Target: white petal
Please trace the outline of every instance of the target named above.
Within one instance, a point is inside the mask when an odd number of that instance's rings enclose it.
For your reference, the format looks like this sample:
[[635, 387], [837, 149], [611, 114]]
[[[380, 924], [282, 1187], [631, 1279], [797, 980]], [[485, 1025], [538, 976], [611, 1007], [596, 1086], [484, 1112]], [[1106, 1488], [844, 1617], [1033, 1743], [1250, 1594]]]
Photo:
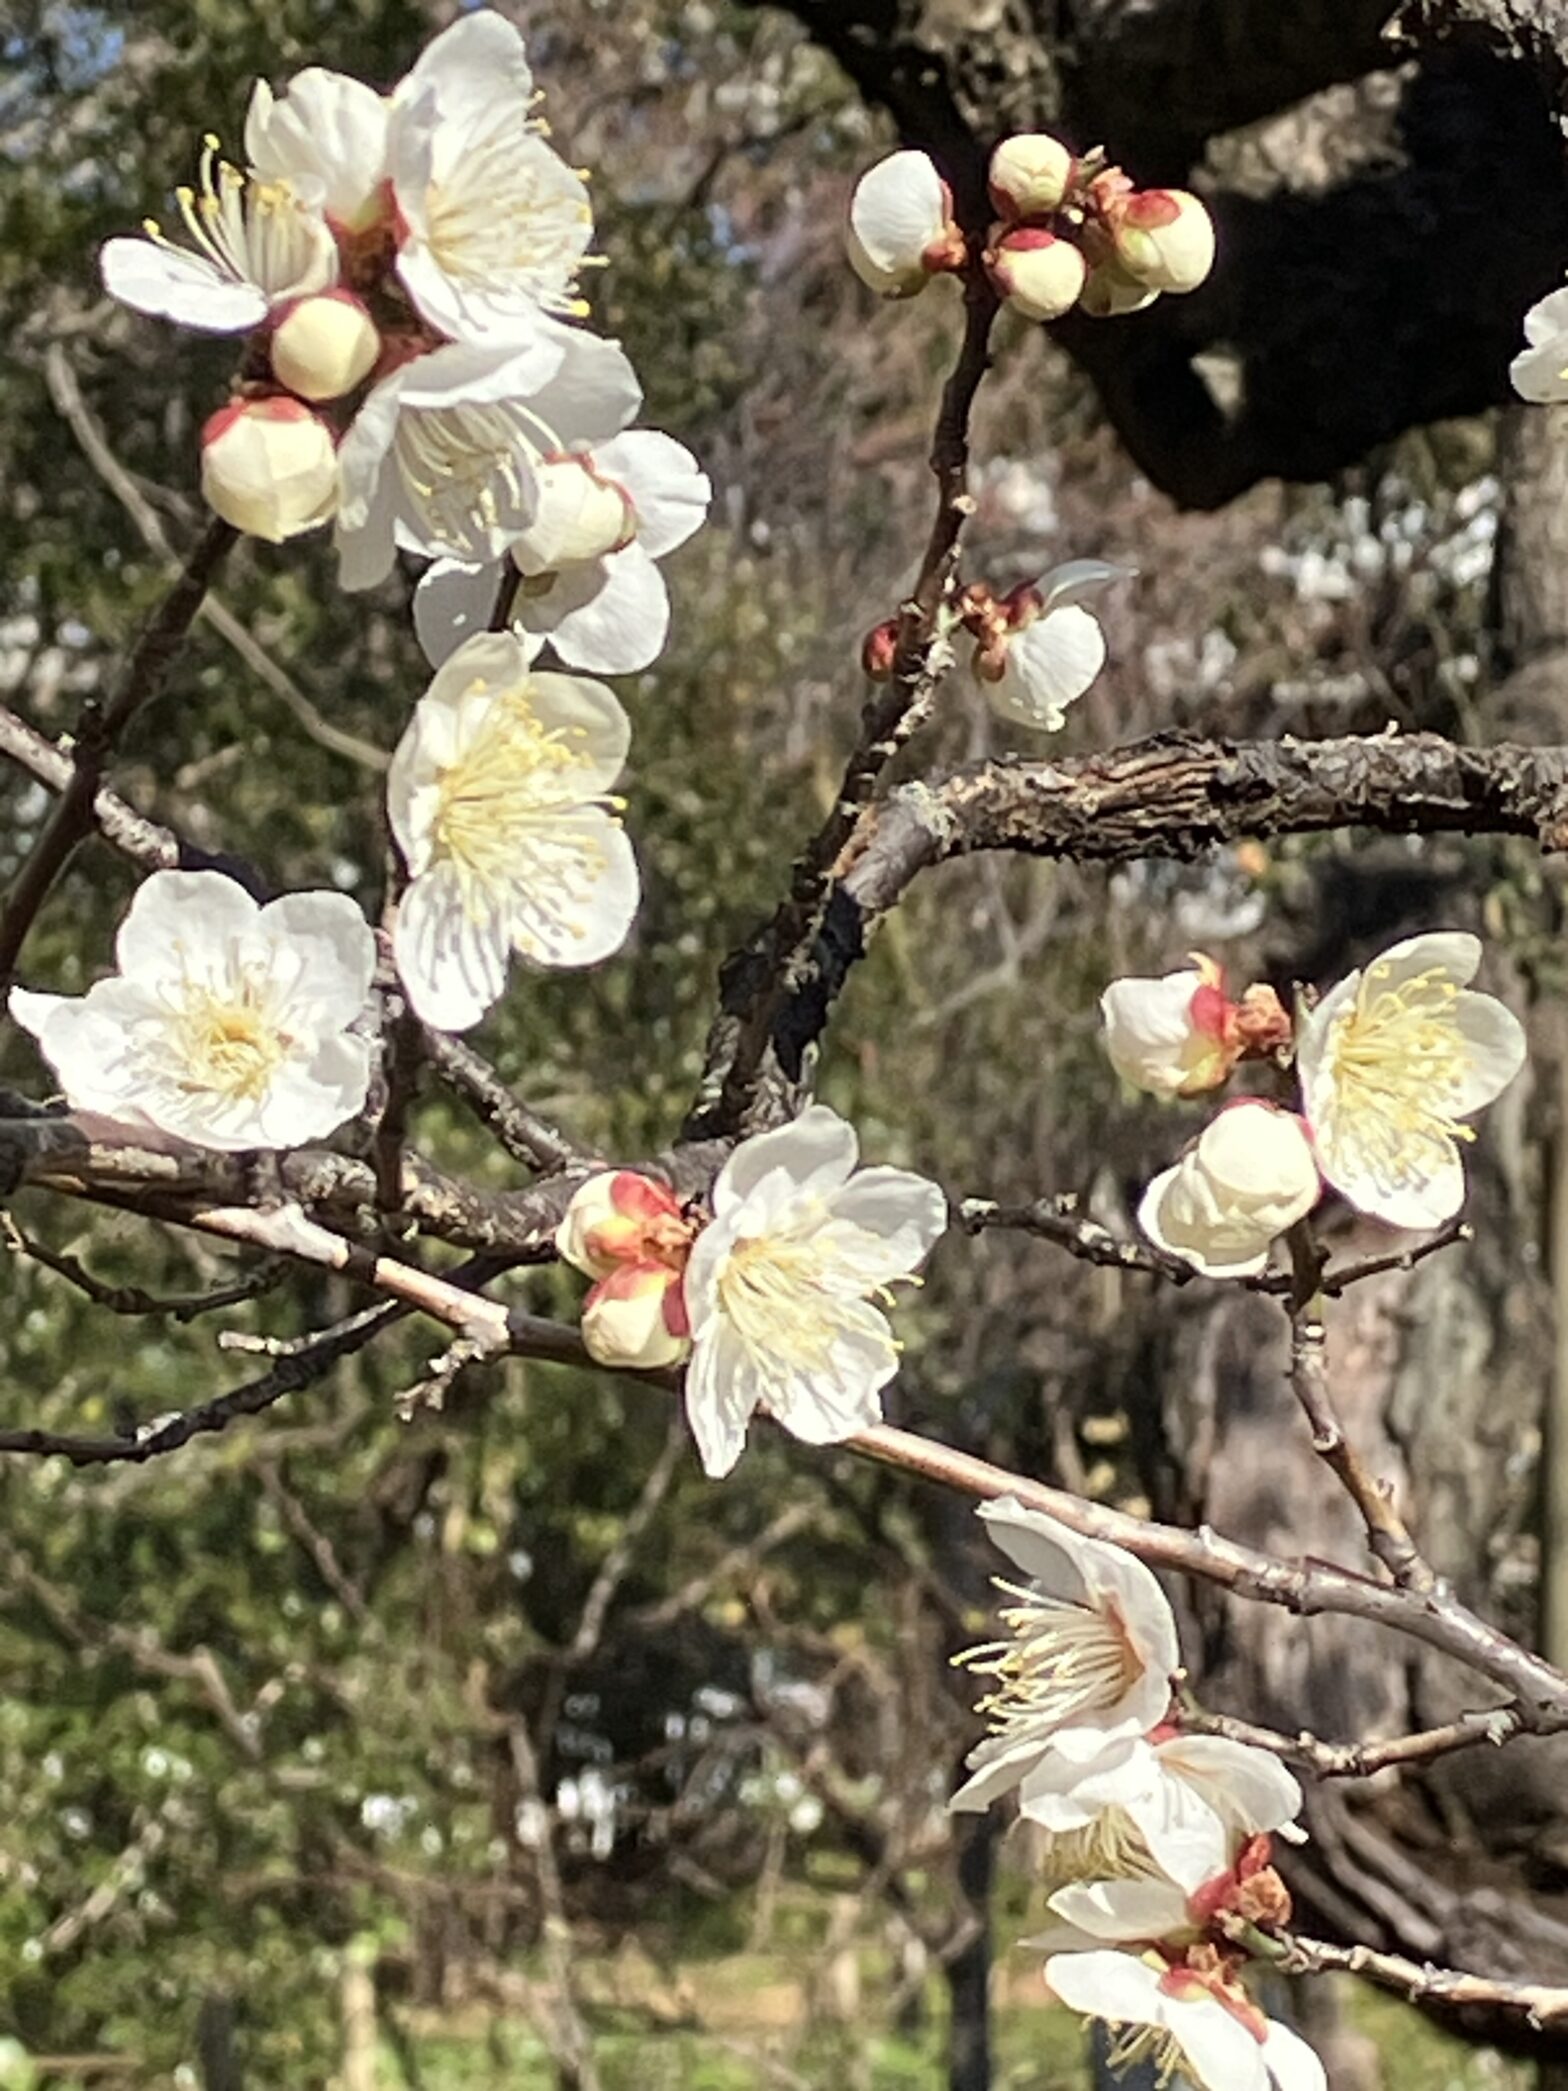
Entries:
[[503, 569], [499, 563], [472, 567], [452, 560], [436, 560], [421, 578], [414, 593], [413, 611], [416, 634], [428, 661], [438, 667], [467, 639], [487, 631], [497, 596]]
[[739, 1206], [773, 1171], [780, 1171], [792, 1186], [826, 1196], [847, 1181], [858, 1159], [858, 1142], [853, 1127], [827, 1106], [813, 1104], [790, 1124], [743, 1140], [728, 1160], [715, 1183], [712, 1201], [715, 1213], [721, 1215]]
[[1455, 1116], [1466, 1117], [1488, 1104], [1506, 1089], [1523, 1067], [1527, 1055], [1526, 1036], [1518, 1017], [1496, 998], [1477, 992], [1462, 992], [1457, 1001], [1455, 1019], [1469, 1051], [1469, 1064], [1451, 1108]]
[[116, 937], [116, 959], [121, 972], [149, 985], [181, 978], [188, 957], [198, 963], [208, 978], [210, 961], [222, 958], [224, 946], [253, 932], [260, 911], [255, 900], [234, 880], [219, 872], [169, 870], [152, 873], [137, 889]]
[[1520, 352], [1510, 363], [1510, 380], [1515, 392], [1525, 401], [1538, 404], [1560, 403], [1568, 399], [1568, 335], [1557, 333], [1547, 336], [1537, 345]]
[[1440, 973], [1461, 988], [1468, 986], [1479, 968], [1483, 951], [1480, 939], [1467, 931], [1434, 931], [1396, 942], [1369, 962], [1363, 973], [1368, 991], [1392, 992], [1412, 979], [1431, 972]]
[[427, 45], [416, 63], [395, 90], [394, 102], [399, 113], [425, 93], [434, 92], [442, 117], [451, 120], [485, 111], [497, 98], [513, 104], [521, 122], [533, 94], [534, 78], [526, 57], [525, 43], [520, 30], [486, 7], [462, 16]]
[[1231, 1858], [1230, 1839], [1224, 1822], [1193, 1785], [1161, 1768], [1159, 1776], [1140, 1794], [1125, 1804], [1158, 1867], [1189, 1894], [1226, 1871]]
[[704, 521], [712, 496], [711, 482], [686, 447], [658, 430], [635, 429], [593, 447], [595, 468], [627, 490], [637, 513], [637, 543], [652, 558], [661, 559], [690, 538]]
[[13, 988], [8, 1005], [13, 1019], [34, 1035], [41, 1053], [55, 1073], [73, 1109], [103, 1113], [124, 1123], [145, 1127], [153, 1124], [135, 1100], [141, 1084], [140, 1068], [131, 1047], [131, 1021], [144, 1010], [143, 999], [118, 979], [99, 982], [81, 999]]
[[1189, 1999], [1171, 1999], [1166, 2021], [1182, 2049], [1195, 2080], [1208, 2091], [1268, 2091], [1268, 2073], [1262, 2046], [1243, 2024], [1212, 1997], [1200, 1996]]
[[1365, 1160], [1358, 1145], [1348, 1134], [1332, 1138], [1316, 1135], [1323, 1174], [1357, 1209], [1392, 1226], [1410, 1231], [1427, 1231], [1441, 1227], [1458, 1214], [1464, 1204], [1467, 1189], [1463, 1161], [1451, 1142], [1441, 1162], [1424, 1176], [1410, 1176], [1390, 1187], [1379, 1170]]
[[1000, 681], [984, 685], [992, 708], [1000, 717], [1041, 730], [1057, 731], [1064, 722], [1067, 708], [1091, 686], [1105, 664], [1106, 646], [1102, 629], [1090, 613], [1074, 604], [1047, 612], [1007, 641], [1005, 673]]
[[510, 941], [506, 922], [488, 914], [477, 921], [468, 914], [458, 879], [450, 864], [439, 864], [412, 880], [401, 900], [393, 937], [395, 964], [418, 1016], [440, 1030], [458, 1032], [473, 1027], [500, 997], [504, 989]]
[[1303, 1804], [1300, 1785], [1285, 1765], [1267, 1752], [1218, 1736], [1179, 1736], [1156, 1747], [1159, 1760], [1166, 1769], [1189, 1783], [1228, 1821], [1249, 1834], [1280, 1829], [1294, 1819]]
[[803, 1442], [814, 1445], [834, 1444], [881, 1420], [880, 1390], [897, 1373], [897, 1355], [890, 1343], [886, 1316], [868, 1302], [843, 1302], [834, 1316], [841, 1325], [835, 1332], [827, 1372], [814, 1364], [791, 1370], [783, 1388], [769, 1386], [767, 1404], [777, 1423]]
[[257, 326], [268, 316], [269, 304], [264, 292], [252, 284], [235, 282], [202, 255], [138, 237], [122, 237], [109, 240], [99, 254], [104, 286], [112, 297], [142, 312], [216, 333], [238, 332]]
[[652, 664], [663, 649], [669, 626], [669, 599], [663, 577], [641, 544], [635, 543], [607, 557], [556, 574], [548, 593], [520, 598], [518, 624], [548, 640], [561, 660], [569, 665], [597, 673], [636, 673]]
[[1044, 575], [1038, 585], [1044, 612], [1079, 603], [1094, 596], [1113, 583], [1135, 577], [1137, 569], [1125, 565], [1090, 559], [1065, 562]]
[[301, 960], [302, 988], [296, 999], [315, 1030], [344, 1030], [365, 1012], [376, 963], [376, 940], [358, 905], [348, 896], [328, 891], [290, 893], [262, 908], [256, 928], [283, 941]]
[[745, 1356], [727, 1325], [721, 1321], [695, 1339], [685, 1378], [685, 1409], [706, 1474], [720, 1479], [732, 1470], [745, 1446], [747, 1425], [755, 1404], [740, 1370]]
[[322, 210], [338, 224], [354, 230], [378, 214], [382, 206], [381, 185], [386, 174], [389, 103], [361, 81], [325, 68], [311, 67], [292, 77], [282, 97], [275, 97], [266, 82], [256, 82], [246, 120], [245, 141], [247, 158], [256, 171], [272, 179], [309, 180], [320, 186]]
[[861, 177], [853, 193], [850, 217], [851, 228], [873, 267], [899, 275], [919, 269], [925, 250], [942, 237], [947, 217], [946, 191], [934, 164], [924, 152], [905, 149], [883, 160]]
[[366, 1100], [371, 1070], [371, 1047], [369, 1039], [341, 1036], [322, 1040], [308, 1061], [282, 1067], [254, 1103], [254, 1130], [248, 1144], [274, 1149], [292, 1148], [326, 1137], [357, 1114]]
[[1281, 2091], [1328, 2091], [1325, 2067], [1315, 2051], [1293, 2031], [1276, 2021], [1270, 2020], [1263, 2048], [1263, 2057], [1269, 2073]]
[[1533, 346], [1540, 346], [1568, 333], [1568, 286], [1549, 294], [1533, 306], [1525, 315], [1523, 325], [1527, 341]]
[[591, 447], [597, 457], [600, 443], [614, 438], [635, 415], [642, 402], [641, 387], [631, 363], [619, 342], [550, 320], [542, 321], [542, 340], [559, 352], [549, 374], [540, 384], [529, 404], [565, 448]]
[[621, 826], [599, 808], [586, 807], [543, 823], [531, 841], [505, 916], [514, 950], [535, 963], [553, 967], [582, 967], [597, 964], [620, 949], [637, 914], [641, 887], [634, 852]]
[[938, 1186], [915, 1173], [889, 1167], [860, 1169], [845, 1185], [829, 1194], [827, 1202], [833, 1220], [857, 1229], [867, 1238], [853, 1245], [856, 1275], [868, 1291], [915, 1271], [947, 1229], [949, 1214], [947, 1199]]
[[1128, 1879], [1097, 1882], [1073, 1882], [1049, 1897], [1049, 1907], [1066, 1921], [1099, 1940], [1110, 1942], [1155, 1942], [1190, 1928], [1185, 1896], [1177, 1885], [1165, 1880]]
[[625, 763], [630, 746], [630, 722], [620, 702], [608, 688], [594, 680], [553, 671], [525, 672], [528, 706], [544, 729], [561, 733], [570, 750], [572, 761], [553, 779], [563, 799], [585, 799], [599, 797], [615, 784]]
[[1132, 1954], [1111, 1950], [1054, 1956], [1046, 1962], [1044, 1972], [1047, 1986], [1060, 2002], [1086, 2015], [1125, 2024], [1161, 2025], [1165, 2022], [1164, 2001], [1156, 1972]]

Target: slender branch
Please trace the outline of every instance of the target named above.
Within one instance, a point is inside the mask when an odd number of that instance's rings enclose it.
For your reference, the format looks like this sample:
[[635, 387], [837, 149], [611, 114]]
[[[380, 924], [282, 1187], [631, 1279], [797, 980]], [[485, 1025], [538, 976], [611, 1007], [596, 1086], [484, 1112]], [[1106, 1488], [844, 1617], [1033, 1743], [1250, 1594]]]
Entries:
[[1254, 1747], [1307, 1767], [1323, 1778], [1364, 1778], [1392, 1768], [1429, 1763], [1443, 1756], [1484, 1743], [1499, 1748], [1525, 1729], [1524, 1717], [1516, 1704], [1491, 1709], [1470, 1711], [1445, 1724], [1393, 1738], [1357, 1743], [1329, 1743], [1305, 1731], [1291, 1734], [1230, 1716], [1211, 1714], [1191, 1706], [1183, 1707], [1179, 1725], [1187, 1732], [1217, 1736]]
[[279, 1285], [287, 1267], [280, 1258], [266, 1258], [253, 1272], [228, 1284], [205, 1292], [167, 1296], [152, 1295], [140, 1287], [109, 1285], [93, 1276], [77, 1258], [67, 1253], [54, 1251], [25, 1232], [8, 1212], [0, 1209], [0, 1240], [12, 1254], [28, 1257], [75, 1287], [95, 1304], [119, 1316], [167, 1316], [180, 1323], [188, 1323], [199, 1316], [254, 1300]]
[[1294, 1282], [1288, 1310], [1290, 1325], [1290, 1383], [1310, 1427], [1312, 1449], [1333, 1472], [1363, 1520], [1369, 1548], [1399, 1586], [1426, 1596], [1436, 1590], [1436, 1576], [1420, 1553], [1405, 1522], [1395, 1506], [1391, 1486], [1374, 1476], [1348, 1437], [1333, 1402], [1328, 1380], [1326, 1331], [1321, 1286], [1324, 1257], [1308, 1219], [1301, 1220], [1288, 1235]]
[[980, 1198], [965, 1198], [952, 1204], [955, 1219], [964, 1232], [974, 1237], [996, 1228], [1024, 1231], [1052, 1242], [1081, 1260], [1097, 1266], [1149, 1273], [1181, 1286], [1198, 1276], [1191, 1266], [1149, 1244], [1119, 1237], [1100, 1224], [1076, 1213], [1077, 1195], [1063, 1192], [1022, 1206], [1005, 1206]]
[[1287, 1934], [1282, 1936], [1284, 1951], [1276, 1964], [1286, 1973], [1347, 1972], [1364, 1978], [1416, 2002], [1437, 2002], [1451, 2007], [1484, 2006], [1520, 2014], [1535, 2028], [1568, 2020], [1568, 1987], [1501, 1981], [1419, 1963], [1397, 1954], [1381, 1952], [1359, 1945], [1347, 1947]]
[[451, 1090], [466, 1100], [510, 1156], [536, 1171], [568, 1170], [596, 1160], [594, 1153], [549, 1124], [515, 1096], [491, 1066], [470, 1046], [454, 1036], [422, 1027], [423, 1048], [428, 1061]]
[[[98, 791], [93, 805], [94, 819], [106, 842], [145, 871], [173, 868], [206, 860], [170, 830], [147, 820], [106, 788]], [[44, 737], [5, 706], [0, 708], [0, 754], [56, 793], [66, 790], [74, 773], [71, 752]]]
[[213, 518], [157, 611], [142, 632], [106, 702], [93, 699], [85, 706], [73, 748], [71, 776], [16, 876], [0, 910], [0, 995], [9, 988], [23, 941], [54, 882], [76, 847], [96, 826], [96, 802], [105, 766], [127, 727], [145, 703], [158, 693], [215, 576], [239, 534], [229, 523]]

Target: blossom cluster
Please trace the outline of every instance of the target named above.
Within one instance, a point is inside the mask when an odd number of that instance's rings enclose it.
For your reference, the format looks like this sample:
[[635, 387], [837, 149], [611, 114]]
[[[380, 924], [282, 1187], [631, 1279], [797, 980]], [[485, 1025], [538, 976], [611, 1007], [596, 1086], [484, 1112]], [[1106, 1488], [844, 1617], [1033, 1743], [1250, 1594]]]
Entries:
[[313, 66], [277, 93], [257, 82], [244, 126], [245, 165], [224, 160], [215, 137], [205, 141], [195, 185], [177, 191], [183, 241], [149, 220], [142, 237], [110, 239], [101, 255], [105, 287], [123, 303], [192, 327], [247, 337], [233, 393], [202, 431], [202, 487], [210, 506], [243, 531], [277, 542], [333, 521], [343, 587], [362, 590], [385, 579], [399, 550], [431, 560], [416, 602], [417, 632], [433, 664], [488, 626], [500, 603], [532, 659], [548, 642], [564, 665], [594, 673], [633, 673], [658, 656], [669, 613], [657, 562], [701, 524], [709, 485], [686, 450], [659, 431], [630, 429], [642, 394], [621, 346], [587, 331], [579, 285], [594, 227], [585, 179], [548, 144], [521, 34], [496, 13], [479, 9], [435, 38], [406, 77], [386, 96], [353, 78]]
[[981, 1507], [991, 1537], [1026, 1581], [1001, 1580], [1003, 1638], [968, 1651], [959, 1661], [990, 1684], [978, 1706], [991, 1730], [968, 1757], [969, 1777], [950, 1802], [955, 1811], [980, 1811], [1009, 1792], [1042, 1841], [1053, 1924], [1028, 1944], [1044, 1952], [1046, 1986], [1060, 2002], [1111, 2027], [1113, 2069], [1149, 2062], [1162, 2085], [1179, 2073], [1208, 2091], [1325, 2091], [1326, 2075], [1314, 2050], [1256, 2006], [1242, 1982], [1254, 1942], [1289, 1922], [1291, 1897], [1271, 1862], [1273, 1837], [1300, 1839], [1298, 1782], [1275, 1757], [1225, 1736], [1185, 1732], [1173, 1688], [1181, 1653], [1172, 1611], [1153, 1573], [1122, 1549], [1078, 1534], [1053, 1517], [1008, 1498]]
[[606, 1365], [651, 1369], [685, 1361], [685, 1408], [705, 1469], [712, 1477], [729, 1473], [742, 1453], [751, 1416], [761, 1411], [808, 1444], [836, 1443], [881, 1419], [881, 1391], [898, 1369], [898, 1348], [878, 1299], [913, 1276], [947, 1225], [947, 1200], [934, 1182], [892, 1167], [859, 1168], [855, 1130], [828, 1107], [812, 1104], [791, 1124], [742, 1140], [721, 1170], [705, 1212], [682, 1204], [668, 1186], [634, 1171], [601, 1172], [580, 1186], [555, 1237], [561, 1256], [594, 1279], [581, 1323], [588, 1352]]
[[[1028, 322], [1051, 322], [1077, 307], [1092, 317], [1114, 317], [1145, 309], [1163, 293], [1190, 293], [1208, 277], [1215, 258], [1214, 224], [1200, 198], [1180, 189], [1140, 189], [1098, 150], [1078, 156], [1050, 133], [1012, 135], [997, 146], [988, 165], [988, 194], [995, 218], [977, 257], [1002, 303]], [[918, 293], [934, 275], [963, 272], [971, 265], [971, 244], [955, 218], [952, 191], [927, 153], [906, 149], [883, 160], [861, 177], [851, 200], [846, 246], [857, 275], [882, 297], [904, 298]]]
[[1467, 1121], [1511, 1084], [1526, 1058], [1523, 1028], [1505, 1004], [1470, 987], [1482, 960], [1479, 940], [1465, 932], [1437, 931], [1400, 941], [1316, 999], [1303, 998], [1293, 1022], [1268, 986], [1251, 986], [1237, 1003], [1227, 999], [1219, 966], [1199, 956], [1191, 969], [1155, 980], [1119, 979], [1102, 996], [1104, 1039], [1112, 1063], [1127, 1082], [1164, 1098], [1188, 1097], [1223, 1086], [1243, 1058], [1294, 1066], [1300, 1109], [1255, 1096], [1227, 1102], [1176, 1164], [1153, 1178], [1139, 1206], [1139, 1224], [1156, 1245], [1213, 1278], [1247, 1278], [1264, 1272], [1273, 1240], [1314, 1209], [1328, 1183], [1362, 1213], [1404, 1229], [1437, 1228], [1460, 1212], [1466, 1191], [1461, 1146], [1474, 1135]]

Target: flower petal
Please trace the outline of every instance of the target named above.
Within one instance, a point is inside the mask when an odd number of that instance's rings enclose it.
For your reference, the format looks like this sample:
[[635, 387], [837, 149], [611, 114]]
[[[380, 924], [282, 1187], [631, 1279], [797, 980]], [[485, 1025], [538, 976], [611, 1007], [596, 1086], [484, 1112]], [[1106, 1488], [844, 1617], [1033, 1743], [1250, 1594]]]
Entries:
[[667, 587], [656, 565], [639, 542], [603, 558], [566, 569], [553, 576], [549, 591], [519, 600], [518, 626], [547, 639], [560, 659], [568, 665], [595, 673], [620, 674], [640, 672], [658, 658], [668, 633], [670, 613]]
[[1459, 995], [1454, 1016], [1469, 1052], [1469, 1064], [1451, 1108], [1455, 1116], [1466, 1117], [1490, 1103], [1508, 1087], [1521, 1070], [1527, 1057], [1526, 1032], [1516, 1015], [1499, 1000], [1486, 994], [1466, 991]]
[[193, 959], [206, 978], [230, 942], [247, 937], [257, 926], [259, 905], [238, 882], [219, 872], [168, 870], [151, 875], [139, 885], [116, 937], [116, 957], [120, 972], [151, 985], [180, 980]]
[[721, 1320], [696, 1337], [685, 1375], [685, 1409], [706, 1474], [719, 1479], [731, 1472], [744, 1449], [748, 1423], [756, 1403], [743, 1374], [744, 1353], [732, 1330]]
[[1270, 2019], [1263, 2049], [1263, 2058], [1269, 2074], [1280, 2091], [1328, 2091], [1327, 2078], [1323, 2063], [1314, 2050], [1289, 2028]]
[[265, 293], [253, 284], [234, 281], [202, 255], [140, 237], [120, 237], [109, 240], [101, 250], [100, 263], [105, 289], [117, 300], [147, 314], [216, 333], [240, 332], [261, 324], [270, 307]]
[[711, 483], [690, 451], [672, 437], [652, 429], [634, 429], [593, 447], [595, 471], [621, 485], [631, 498], [637, 517], [637, 543], [652, 559], [662, 559], [693, 535], [704, 521], [712, 498]]
[[416, 587], [413, 600], [414, 625], [419, 642], [430, 664], [440, 667], [463, 641], [486, 632], [496, 601], [503, 570], [500, 563], [471, 566], [440, 558], [428, 568]]
[[510, 946], [509, 925], [492, 911], [478, 917], [469, 914], [460, 880], [451, 864], [439, 863], [413, 879], [402, 897], [393, 934], [394, 959], [417, 1016], [441, 1031], [460, 1032], [476, 1024], [503, 994]]
[[1067, 708], [1092, 685], [1106, 662], [1106, 641], [1096, 618], [1077, 605], [1070, 604], [1047, 612], [1007, 641], [1005, 671], [1000, 681], [984, 685], [991, 707], [1001, 717], [1039, 730], [1056, 731], [1064, 724]]
[[732, 1154], [715, 1183], [712, 1203], [719, 1216], [739, 1206], [773, 1171], [779, 1171], [792, 1187], [826, 1196], [848, 1181], [858, 1158], [858, 1141], [853, 1127], [827, 1106], [813, 1104], [789, 1124], [744, 1140]]
[[1044, 1972], [1048, 1988], [1061, 2003], [1086, 2015], [1123, 2024], [1162, 2024], [1164, 2020], [1163, 2000], [1156, 1972], [1135, 1956], [1111, 1949], [1081, 1954], [1057, 1955], [1046, 1961]]
[[903, 150], [885, 158], [860, 178], [852, 195], [850, 227], [874, 268], [900, 276], [919, 269], [924, 251], [942, 236], [947, 215], [947, 198], [944, 185], [930, 156], [918, 150]]
[[256, 930], [281, 942], [300, 962], [301, 986], [295, 998], [307, 1013], [313, 1030], [346, 1029], [366, 1012], [376, 961], [375, 937], [358, 906], [348, 895], [326, 891], [291, 893], [261, 908]]
[[597, 964], [622, 948], [640, 904], [640, 881], [632, 845], [618, 822], [598, 807], [583, 807], [542, 822], [530, 841], [504, 918], [514, 950], [534, 963], [552, 967], [583, 967]]

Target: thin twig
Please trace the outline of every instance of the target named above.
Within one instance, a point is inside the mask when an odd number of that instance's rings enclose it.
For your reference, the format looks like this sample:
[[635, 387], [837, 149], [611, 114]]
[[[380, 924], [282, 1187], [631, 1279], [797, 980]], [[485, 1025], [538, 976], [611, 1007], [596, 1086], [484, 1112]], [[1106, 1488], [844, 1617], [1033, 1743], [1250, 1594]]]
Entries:
[[180, 1323], [189, 1323], [201, 1315], [248, 1302], [277, 1287], [288, 1268], [282, 1258], [266, 1258], [253, 1272], [224, 1286], [206, 1292], [164, 1296], [154, 1295], [137, 1286], [112, 1286], [94, 1277], [74, 1255], [52, 1250], [25, 1232], [10, 1213], [0, 1209], [0, 1240], [11, 1253], [28, 1257], [72, 1285], [96, 1305], [120, 1316], [167, 1316]]
[[1098, 1266], [1147, 1273], [1181, 1286], [1198, 1275], [1191, 1266], [1151, 1245], [1114, 1235], [1109, 1229], [1076, 1213], [1076, 1194], [1066, 1193], [1041, 1198], [1023, 1206], [1005, 1206], [979, 1197], [953, 1201], [953, 1214], [962, 1230], [973, 1237], [997, 1228], [1027, 1232], [1053, 1242], [1081, 1260]]
[[509, 1154], [534, 1171], [560, 1171], [595, 1161], [595, 1155], [537, 1115], [513, 1093], [492, 1067], [467, 1042], [425, 1026], [422, 1031], [423, 1049], [431, 1065], [451, 1089], [468, 1103]]
[[1568, 1987], [1502, 1981], [1411, 1961], [1407, 1957], [1358, 1945], [1346, 1947], [1288, 1934], [1280, 1939], [1284, 1949], [1277, 1963], [1284, 1973], [1344, 1972], [1357, 1975], [1417, 2002], [1437, 2002], [1453, 2007], [1482, 2006], [1520, 2014], [1536, 2028], [1568, 2020]]
[[69, 857], [95, 826], [95, 805], [106, 763], [141, 707], [158, 693], [197, 615], [210, 583], [240, 534], [231, 524], [213, 517], [160, 606], [142, 632], [107, 700], [92, 699], [85, 705], [73, 746], [71, 775], [11, 885], [0, 912], [0, 996], [9, 989], [22, 944], [38, 912]]
[[1311, 1769], [1321, 1778], [1366, 1778], [1389, 1769], [1429, 1763], [1440, 1757], [1485, 1743], [1499, 1748], [1524, 1730], [1525, 1724], [1517, 1704], [1468, 1712], [1445, 1724], [1393, 1738], [1357, 1743], [1327, 1742], [1305, 1731], [1292, 1734], [1226, 1715], [1216, 1715], [1188, 1706], [1181, 1711], [1180, 1726], [1187, 1732], [1217, 1736], [1263, 1750]]

